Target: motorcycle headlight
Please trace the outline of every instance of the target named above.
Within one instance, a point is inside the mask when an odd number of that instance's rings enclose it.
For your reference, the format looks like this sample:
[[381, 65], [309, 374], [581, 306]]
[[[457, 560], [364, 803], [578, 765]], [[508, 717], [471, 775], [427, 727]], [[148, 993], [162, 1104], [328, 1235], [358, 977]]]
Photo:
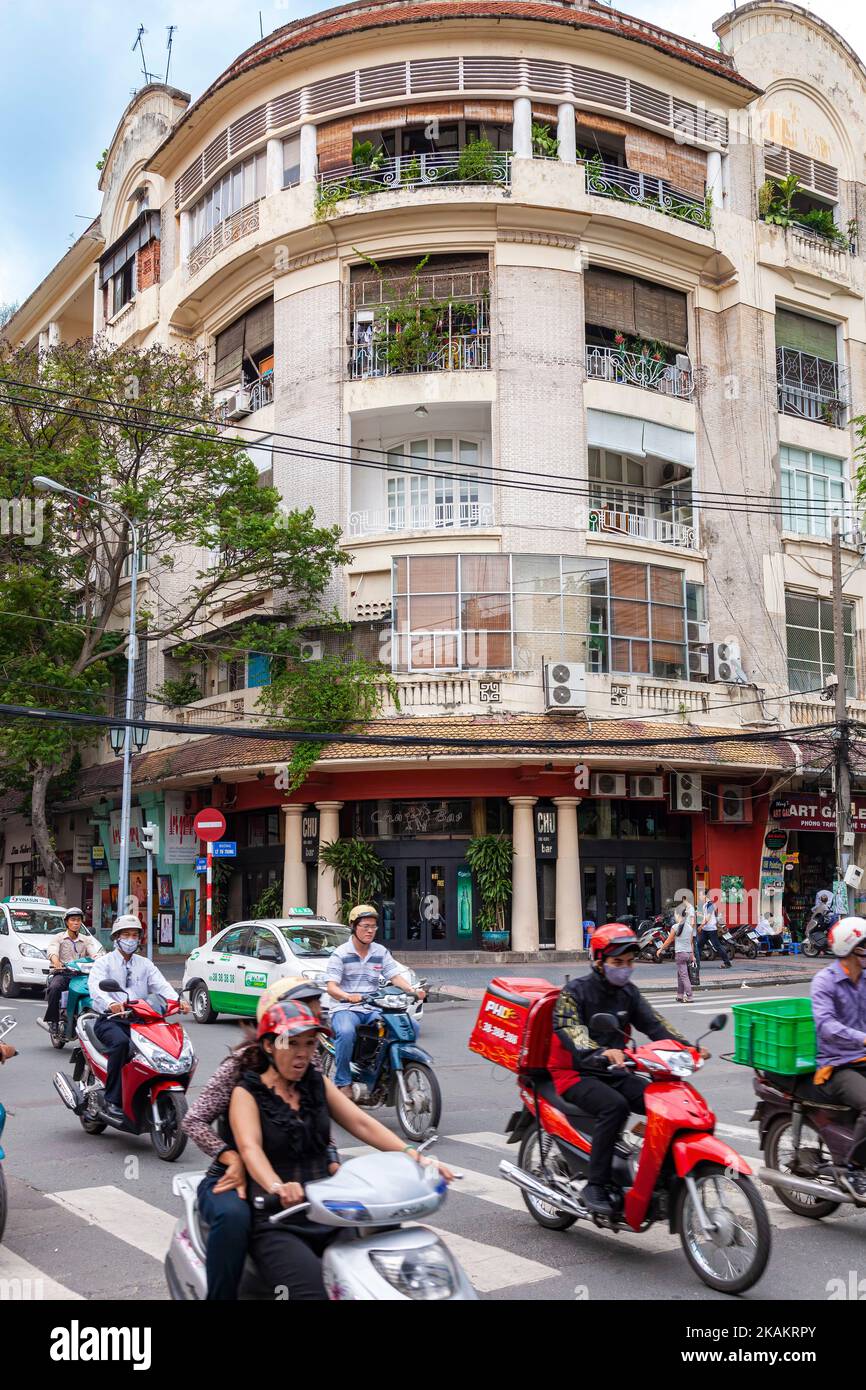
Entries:
[[150, 1062], [152, 1066], [162, 1072], [169, 1074], [180, 1074], [186, 1072], [189, 1068], [192, 1055], [192, 1049], [188, 1039], [184, 1042], [181, 1054], [176, 1058], [157, 1045], [137, 1034], [135, 1042], [138, 1049]]
[[695, 1069], [695, 1062], [689, 1053], [663, 1050], [655, 1050], [655, 1057], [664, 1064], [671, 1073], [678, 1076], [686, 1076], [692, 1074]]
[[45, 960], [47, 957], [45, 952], [27, 943], [21, 943], [19, 947], [19, 951], [22, 956], [28, 958], [33, 958]]
[[405, 1296], [414, 1300], [427, 1301], [443, 1300], [453, 1297], [459, 1286], [457, 1269], [453, 1258], [445, 1245], [438, 1241], [419, 1250], [399, 1251], [370, 1251], [370, 1259], [378, 1273], [391, 1285]]

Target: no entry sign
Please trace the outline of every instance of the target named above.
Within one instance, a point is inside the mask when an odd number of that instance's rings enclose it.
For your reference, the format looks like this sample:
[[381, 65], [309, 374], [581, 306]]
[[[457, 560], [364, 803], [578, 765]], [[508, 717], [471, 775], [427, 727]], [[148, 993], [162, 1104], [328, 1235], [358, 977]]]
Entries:
[[194, 832], [199, 838], [208, 842], [213, 842], [221, 839], [226, 829], [226, 821], [224, 815], [217, 809], [210, 806], [198, 812], [193, 823]]

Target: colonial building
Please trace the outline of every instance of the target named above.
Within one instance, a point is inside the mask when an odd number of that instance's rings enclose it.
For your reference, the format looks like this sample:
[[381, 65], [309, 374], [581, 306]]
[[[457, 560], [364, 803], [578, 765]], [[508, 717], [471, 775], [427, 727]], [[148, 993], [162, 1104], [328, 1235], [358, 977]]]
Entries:
[[[16, 341], [43, 345], [98, 333], [117, 343], [196, 345], [207, 351], [215, 402], [289, 506], [313, 504], [320, 523], [340, 525], [351, 560], [332, 592], [365, 654], [382, 657], [399, 687], [399, 712], [387, 688], [375, 730], [412, 737], [403, 747], [349, 742], [326, 747], [306, 787], [288, 797], [274, 781], [286, 748], [229, 737], [189, 738], [197, 727], [244, 724], [268, 675], [266, 663], [203, 661], [200, 700], [169, 714], [179, 731], [154, 737], [135, 767], [140, 804], [172, 831], [173, 856], [159, 864], [175, 914], [174, 949], [191, 944], [189, 902], [198, 880], [182, 818], [209, 801], [223, 805], [239, 850], [227, 891], [232, 916], [250, 915], [263, 886], [282, 877], [286, 902], [334, 913], [337, 888], [316, 847], [347, 834], [370, 839], [390, 867], [383, 932], [400, 949], [478, 947], [477, 891], [464, 859], [468, 837], [489, 830], [513, 834], [512, 947], [577, 947], [583, 922], [657, 910], [680, 887], [781, 892], [763, 837], [771, 811], [830, 760], [774, 733], [831, 719], [821, 693], [833, 673], [829, 542], [833, 515], [841, 517], [849, 570], [860, 557], [854, 458], [864, 383], [864, 66], [830, 26], [799, 6], [758, 0], [720, 18], [716, 51], [590, 2], [364, 0], [282, 27], [240, 56], [196, 102], [161, 84], [142, 88], [122, 116], [101, 171], [101, 216], [19, 310], [7, 330]], [[111, 908], [111, 814], [119, 802], [119, 766], [104, 741], [65, 815], [71, 836], [82, 818], [100, 834], [108, 868], [69, 879], [104, 923]], [[854, 708], [863, 690], [864, 569], [846, 581], [846, 673]], [[272, 594], [255, 594], [211, 615], [214, 631], [271, 607]], [[171, 651], [148, 652], [148, 690], [175, 673]], [[783, 877], [794, 899], [828, 870], [811, 870]], [[9, 860], [5, 890], [25, 879]], [[5, 839], [23, 854], [21, 823]]]

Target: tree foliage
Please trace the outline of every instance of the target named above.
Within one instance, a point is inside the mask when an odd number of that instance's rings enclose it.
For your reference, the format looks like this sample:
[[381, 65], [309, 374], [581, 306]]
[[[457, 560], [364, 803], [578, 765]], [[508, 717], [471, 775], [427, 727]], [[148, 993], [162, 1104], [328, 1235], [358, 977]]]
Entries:
[[320, 860], [337, 874], [341, 885], [340, 919], [346, 924], [351, 908], [360, 903], [368, 903], [387, 886], [389, 869], [372, 846], [364, 840], [349, 838], [334, 840], [320, 847]]

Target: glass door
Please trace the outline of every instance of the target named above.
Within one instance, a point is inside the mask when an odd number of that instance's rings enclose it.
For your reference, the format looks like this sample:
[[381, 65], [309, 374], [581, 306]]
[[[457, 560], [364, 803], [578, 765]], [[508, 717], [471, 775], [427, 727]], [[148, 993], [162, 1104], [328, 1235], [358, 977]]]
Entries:
[[397, 950], [403, 944], [418, 949], [440, 949], [450, 946], [470, 947], [474, 941], [473, 898], [471, 876], [466, 865], [456, 858], [433, 854], [427, 859], [408, 860], [395, 865], [395, 943]]

